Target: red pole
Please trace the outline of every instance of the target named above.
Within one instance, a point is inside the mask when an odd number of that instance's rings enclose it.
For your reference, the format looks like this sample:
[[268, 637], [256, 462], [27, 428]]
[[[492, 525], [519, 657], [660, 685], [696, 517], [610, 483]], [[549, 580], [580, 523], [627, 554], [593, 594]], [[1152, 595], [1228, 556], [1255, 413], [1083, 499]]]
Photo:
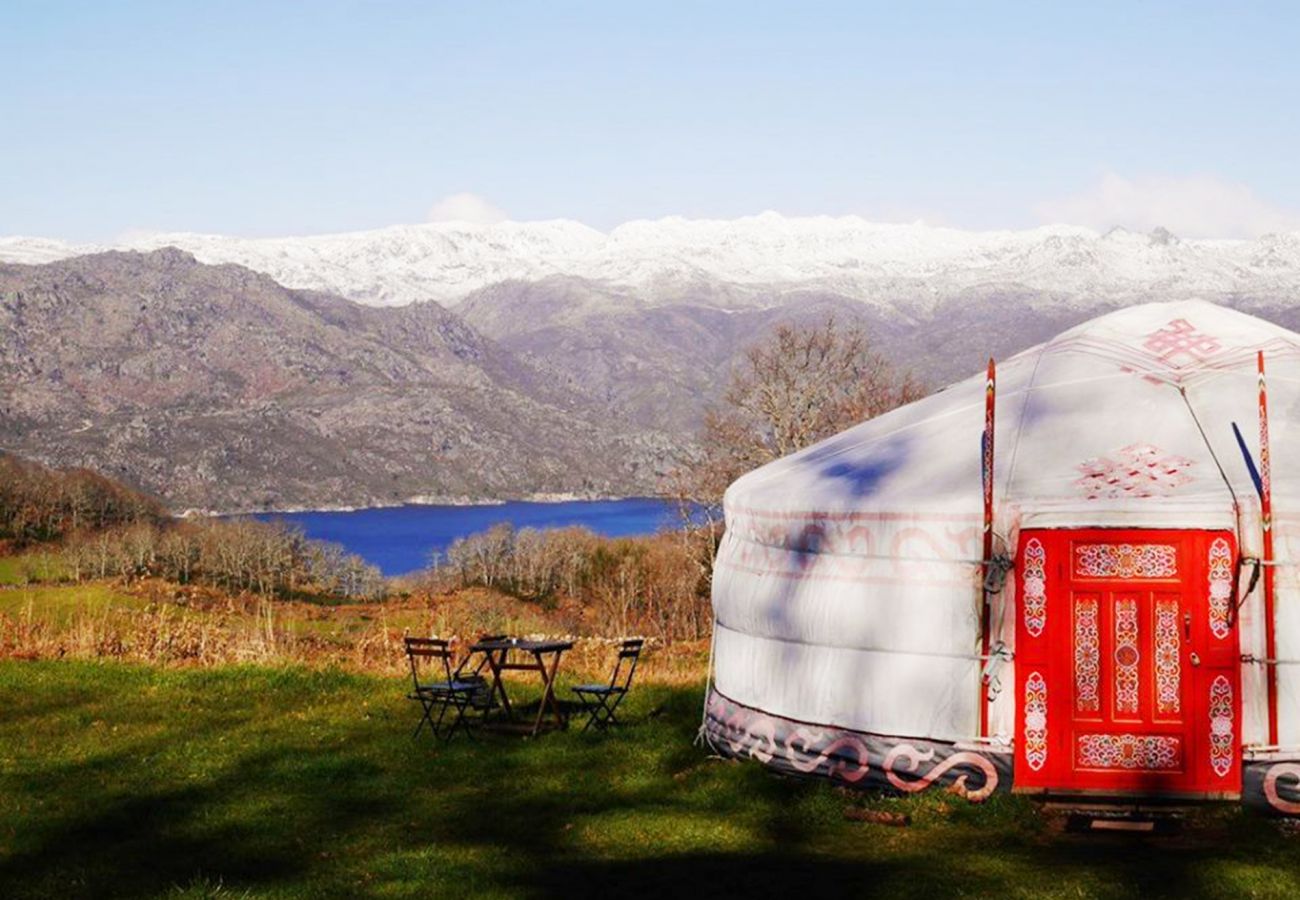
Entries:
[[1261, 486], [1261, 515], [1263, 539], [1263, 571], [1266, 656], [1268, 661], [1265, 666], [1267, 689], [1269, 744], [1275, 746], [1278, 742], [1278, 723], [1274, 585], [1274, 573], [1272, 564], [1274, 557], [1271, 500], [1271, 475], [1264, 354], [1261, 349], [1258, 353], [1260, 470]]
[[[987, 665], [991, 642], [991, 614], [989, 598], [983, 586], [987, 578], [993, 547], [993, 501], [996, 374], [995, 361], [990, 357], [987, 371], [984, 438], [982, 450], [983, 524], [981, 567], [981, 663]], [[979, 706], [980, 736], [988, 737], [988, 705], [986, 688], [981, 677]]]

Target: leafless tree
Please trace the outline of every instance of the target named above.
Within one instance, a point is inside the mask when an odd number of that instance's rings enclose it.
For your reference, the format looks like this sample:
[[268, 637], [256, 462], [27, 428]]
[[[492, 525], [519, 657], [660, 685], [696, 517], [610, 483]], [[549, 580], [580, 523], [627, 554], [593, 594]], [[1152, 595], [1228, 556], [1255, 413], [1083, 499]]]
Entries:
[[922, 385], [909, 373], [900, 371], [874, 347], [866, 332], [857, 325], [842, 326], [833, 317], [816, 326], [778, 324], [767, 337], [748, 349], [733, 373], [722, 402], [708, 411], [700, 439], [700, 459], [683, 470], [679, 490], [697, 501], [718, 505], [727, 486], [747, 471], [794, 452], [925, 395]]
[[[924, 387], [909, 373], [901, 372], [874, 348], [867, 334], [857, 325], [842, 326], [832, 316], [819, 325], [778, 324], [767, 336], [748, 349], [734, 370], [721, 402], [707, 411], [696, 458], [673, 473], [670, 488], [680, 503], [683, 527], [678, 536], [684, 559], [691, 561], [701, 596], [707, 596], [717, 549], [723, 531], [721, 502], [726, 488], [744, 473], [800, 449], [925, 395]], [[707, 615], [706, 608], [670, 612], [673, 616]]]

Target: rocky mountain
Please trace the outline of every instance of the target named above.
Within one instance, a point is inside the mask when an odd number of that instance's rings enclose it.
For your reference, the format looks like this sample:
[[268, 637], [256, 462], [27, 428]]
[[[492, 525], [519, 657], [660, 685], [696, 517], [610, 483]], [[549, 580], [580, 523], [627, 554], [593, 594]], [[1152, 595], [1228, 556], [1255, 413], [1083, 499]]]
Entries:
[[662, 430], [690, 438], [700, 426], [704, 407], [719, 395], [740, 355], [779, 321], [821, 323], [831, 316], [840, 322], [862, 324], [890, 355], [904, 356], [895, 340], [909, 331], [858, 302], [830, 294], [809, 293], [774, 298], [767, 304], [741, 308], [721, 308], [705, 302], [648, 303], [632, 292], [561, 275], [534, 282], [506, 282], [472, 293], [455, 310], [463, 320], [519, 358], [543, 370], [615, 419], [637, 428]]
[[349, 235], [259, 240], [169, 234], [134, 240], [142, 248], [173, 242], [185, 248], [68, 256], [86, 248], [49, 241], [0, 237], [0, 256], [30, 263], [0, 266], [0, 446], [52, 463], [91, 465], [166, 497], [173, 505], [230, 508], [374, 504], [418, 496], [515, 497], [538, 493], [641, 493], [661, 488], [661, 474], [688, 450], [706, 404], [718, 396], [741, 352], [779, 320], [837, 320], [863, 324], [885, 354], [935, 387], [979, 370], [988, 355], [1004, 358], [1094, 315], [1131, 303], [1196, 296], [1231, 305], [1295, 328], [1300, 321], [1300, 234], [1271, 235], [1252, 241], [1183, 241], [1166, 232], [1100, 234], [1062, 226], [1019, 232], [972, 233], [921, 226], [874, 225], [857, 219], [787, 219], [768, 214], [732, 222], [632, 222], [606, 235], [574, 223], [412, 226]]
[[396, 309], [369, 308], [328, 294], [290, 290], [241, 266], [205, 266], [177, 249], [142, 253], [111, 252], [37, 266], [0, 265], [0, 447], [57, 465], [87, 465], [162, 496], [173, 505], [224, 509], [390, 503], [417, 496], [479, 498], [545, 492], [613, 493], [654, 490], [672, 444], [663, 434], [607, 421], [587, 400], [432, 302]]

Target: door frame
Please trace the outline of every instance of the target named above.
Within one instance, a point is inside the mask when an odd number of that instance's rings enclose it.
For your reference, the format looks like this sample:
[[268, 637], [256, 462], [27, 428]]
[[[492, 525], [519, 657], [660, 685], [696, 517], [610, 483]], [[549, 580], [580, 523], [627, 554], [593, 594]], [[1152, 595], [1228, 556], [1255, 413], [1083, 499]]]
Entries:
[[[1236, 797], [1241, 789], [1241, 701], [1239, 637], [1236, 618], [1231, 612], [1238, 551], [1234, 533], [1225, 530], [1077, 528], [1073, 529], [1026, 529], [1019, 534], [1014, 611], [1016, 623], [1015, 667], [1016, 675], [1015, 790], [1025, 791], [1140, 796]], [[1186, 704], [1184, 734], [1182, 767], [1174, 772], [1148, 769], [1087, 771], [1075, 765], [1074, 588], [1085, 585], [1099, 590], [1158, 591], [1161, 585], [1181, 595], [1180, 610], [1191, 614], [1190, 628], [1180, 633], [1178, 672]], [[1175, 546], [1176, 574], [1130, 569], [1122, 574], [1097, 574], [1075, 559], [1080, 544]], [[1113, 721], [1107, 730], [1122, 732], [1125, 723]], [[1102, 679], [1103, 695], [1111, 687]]]

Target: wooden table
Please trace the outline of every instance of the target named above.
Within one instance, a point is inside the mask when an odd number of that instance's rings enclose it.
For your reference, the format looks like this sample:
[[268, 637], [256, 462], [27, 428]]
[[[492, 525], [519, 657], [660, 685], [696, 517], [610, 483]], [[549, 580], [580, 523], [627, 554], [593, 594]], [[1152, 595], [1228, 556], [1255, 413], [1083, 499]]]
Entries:
[[549, 708], [553, 720], [558, 727], [567, 727], [567, 720], [554, 694], [555, 679], [563, 653], [573, 647], [573, 641], [555, 640], [533, 640], [514, 638], [480, 641], [471, 646], [471, 651], [484, 653], [492, 674], [491, 693], [498, 695], [507, 718], [514, 719], [514, 712], [502, 682], [501, 673], [505, 671], [534, 671], [539, 673], [543, 683], [543, 695], [530, 733], [535, 736], [539, 733]]

